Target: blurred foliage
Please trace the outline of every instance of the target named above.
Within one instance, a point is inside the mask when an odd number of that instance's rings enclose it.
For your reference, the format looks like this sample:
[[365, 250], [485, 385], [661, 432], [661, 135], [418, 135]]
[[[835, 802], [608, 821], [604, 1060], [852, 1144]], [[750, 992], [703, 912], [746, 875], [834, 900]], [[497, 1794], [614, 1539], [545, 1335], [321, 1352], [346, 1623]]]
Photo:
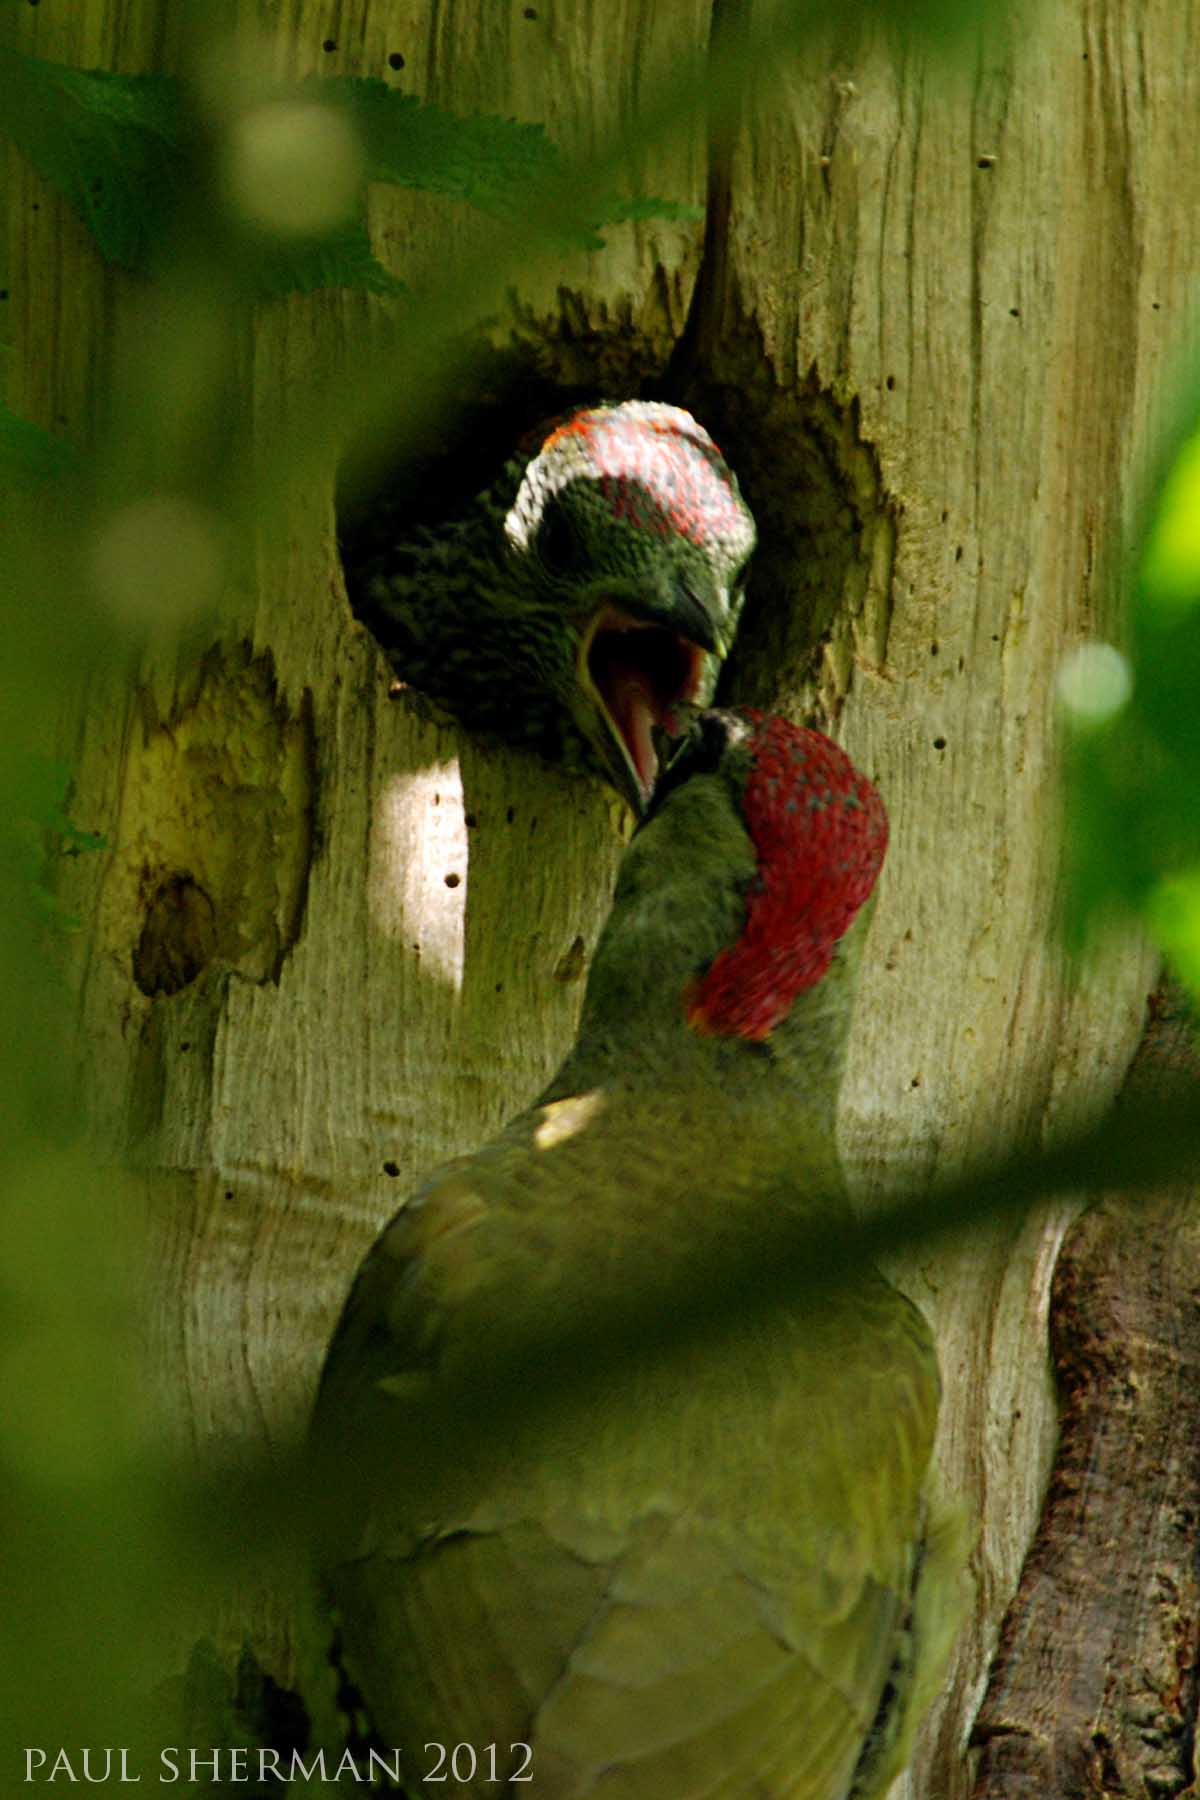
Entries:
[[5, 98], [0, 127], [26, 154], [47, 183], [64, 195], [89, 227], [106, 259], [130, 269], [147, 266], [181, 178], [184, 160], [179, 139], [177, 85], [152, 75], [131, 77], [66, 68], [0, 46], [0, 90]]
[[[1139, 919], [1194, 997], [1200, 997], [1200, 429], [1200, 377], [1182, 383], [1186, 424], [1168, 437], [1150, 484], [1132, 572], [1128, 645], [1091, 658], [1077, 693], [1064, 681], [1067, 778], [1067, 837], [1071, 883], [1068, 923], [1071, 942], [1078, 949], [1093, 928], [1133, 917]], [[1116, 671], [1115, 655], [1125, 657], [1124, 675]]]
[[82, 922], [62, 904], [53, 885], [52, 864], [54, 855], [73, 855], [108, 848], [105, 835], [80, 829], [67, 815], [66, 806], [73, 773], [67, 765], [42, 757], [30, 756], [16, 774], [16, 786], [23, 810], [0, 821], [0, 850], [11, 868], [26, 880], [32, 897], [51, 923], [60, 929], [78, 930]]
[[[172, 77], [152, 74], [132, 76], [65, 67], [0, 46], [0, 88], [6, 103], [0, 127], [85, 220], [105, 260], [132, 271], [146, 271], [162, 260], [206, 126], [196, 109], [198, 96]], [[258, 103], [282, 108], [289, 99], [341, 107], [362, 138], [366, 179], [447, 194], [500, 219], [513, 220], [527, 205], [531, 186], [563, 175], [563, 158], [541, 126], [493, 116], [460, 117], [394, 89], [380, 79], [314, 77], [285, 89], [274, 87]], [[400, 285], [371, 252], [360, 191], [351, 212], [327, 229], [292, 241], [260, 243], [254, 263], [258, 291], [276, 295], [339, 286], [379, 293], [400, 292]], [[564, 241], [580, 247], [603, 249], [595, 225], [635, 218], [696, 219], [698, 209], [651, 197], [605, 198], [598, 200], [592, 219], [570, 222]]]
[[[344, 103], [361, 132], [366, 151], [367, 179], [443, 194], [464, 201], [496, 219], [513, 222], [523, 215], [534, 187], [562, 180], [567, 173], [565, 160], [542, 126], [489, 115], [459, 116], [395, 90], [379, 79], [341, 77], [332, 79], [313, 78], [304, 89], [315, 96], [329, 96]], [[596, 227], [635, 220], [693, 221], [703, 216], [700, 208], [651, 196], [624, 198], [602, 194], [593, 201], [584, 219], [564, 219], [560, 241], [562, 248], [604, 249]]]
[[75, 453], [72, 446], [63, 438], [21, 419], [0, 403], [0, 479], [35, 479], [64, 473], [73, 460]]

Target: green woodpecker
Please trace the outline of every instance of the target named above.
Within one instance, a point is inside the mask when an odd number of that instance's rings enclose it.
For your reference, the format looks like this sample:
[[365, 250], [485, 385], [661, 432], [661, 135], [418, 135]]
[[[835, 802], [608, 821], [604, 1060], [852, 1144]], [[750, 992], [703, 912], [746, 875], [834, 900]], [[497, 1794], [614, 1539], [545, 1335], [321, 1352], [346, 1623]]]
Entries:
[[663, 1272], [752, 1236], [766, 1208], [824, 1221], [846, 1209], [835, 1143], [835, 1112], [862, 938], [888, 831], [881, 799], [837, 746], [818, 733], [749, 711], [702, 713], [627, 852], [590, 972], [577, 1043], [544, 1096], [484, 1147], [431, 1175], [379, 1238], [359, 1273], [325, 1363], [312, 1437], [330, 1505], [320, 1556], [349, 1671], [386, 1746], [399, 1750], [413, 1794], [445, 1794], [436, 1759], [458, 1747], [455, 1793], [587, 1800], [831, 1800], [882, 1795], [907, 1758], [916, 1722], [939, 1679], [954, 1626], [960, 1552], [953, 1525], [936, 1522], [927, 1487], [940, 1384], [930, 1331], [915, 1308], [871, 1268], [816, 1304], [772, 1305], [728, 1334], [634, 1363], [582, 1406], [532, 1413], [424, 1468], [416, 1417], [529, 1319], [542, 1331], [635, 1293], [650, 1312]]
[[356, 612], [370, 626], [402, 680], [446, 703], [468, 727], [603, 774], [639, 813], [647, 802], [658, 770], [653, 728], [672, 725], [677, 702], [707, 705], [737, 625], [755, 526], [735, 480], [709, 436], [686, 411], [664, 404], [633, 401], [579, 410], [528, 440], [465, 514], [435, 530], [417, 528], [400, 537], [385, 505], [342, 542], [347, 588]]

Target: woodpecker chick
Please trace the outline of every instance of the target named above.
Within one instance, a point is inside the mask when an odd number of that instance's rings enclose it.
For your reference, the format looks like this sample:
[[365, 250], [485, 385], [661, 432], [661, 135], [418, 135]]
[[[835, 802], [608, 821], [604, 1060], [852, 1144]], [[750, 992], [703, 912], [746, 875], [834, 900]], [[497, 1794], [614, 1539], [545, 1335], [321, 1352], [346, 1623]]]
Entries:
[[736, 631], [747, 562], [755, 543], [754, 523], [733, 476], [706, 431], [682, 408], [631, 401], [580, 409], [529, 439], [464, 515], [435, 530], [418, 528], [402, 541], [350, 538], [343, 545], [349, 596], [404, 681], [444, 702], [467, 727], [536, 750], [550, 759], [600, 772], [639, 813], [648, 802], [658, 770], [654, 728], [683, 729], [675, 711], [680, 702], [706, 706]]
[[635, 1365], [583, 1406], [514, 1417], [501, 1442], [464, 1436], [454, 1455], [423, 1464], [421, 1427], [430, 1401], [453, 1393], [523, 1321], [543, 1332], [638, 1295], [652, 1312], [657, 1281], [698, 1253], [711, 1261], [782, 1207], [802, 1226], [848, 1216], [836, 1149], [835, 1114], [861, 943], [888, 832], [881, 798], [838, 747], [819, 734], [750, 711], [702, 713], [626, 854], [590, 972], [577, 1042], [543, 1097], [484, 1147], [431, 1175], [384, 1232], [362, 1266], [327, 1357], [312, 1433], [328, 1505], [320, 1561], [341, 1625], [346, 1663], [386, 1744], [400, 1747], [414, 1795], [440, 1793], [421, 1747], [461, 1745], [458, 1792], [551, 1800], [877, 1800], [907, 1759], [916, 1723], [938, 1683], [956, 1621], [960, 1534], [931, 1504], [927, 1481], [940, 1392], [933, 1341], [920, 1313], [869, 1266], [831, 1295], [764, 1307], [748, 1326]]

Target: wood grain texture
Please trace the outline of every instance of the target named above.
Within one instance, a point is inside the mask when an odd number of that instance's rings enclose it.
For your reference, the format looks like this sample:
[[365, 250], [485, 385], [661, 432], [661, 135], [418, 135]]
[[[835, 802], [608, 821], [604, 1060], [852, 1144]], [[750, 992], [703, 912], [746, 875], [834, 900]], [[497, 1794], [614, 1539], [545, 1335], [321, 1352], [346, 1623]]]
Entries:
[[[845, 1149], [864, 1203], [954, 1168], [1003, 1136], [1038, 1141], [1108, 1103], [1137, 1042], [1152, 966], [1137, 948], [1112, 954], [1073, 988], [1050, 944], [1061, 881], [1054, 837], [1053, 677], [1060, 656], [1083, 636], [1114, 632], [1123, 525], [1196, 268], [1191, 222], [1200, 193], [1200, 9], [1194, 0], [1074, 0], [1013, 12], [956, 67], [866, 30], [814, 30], [798, 62], [760, 84], [732, 142], [721, 253], [703, 266], [704, 302], [679, 393], [716, 432], [764, 526], [764, 546], [731, 691], [831, 725], [884, 791], [894, 832], [868, 956], [843, 1115]], [[300, 1426], [334, 1312], [365, 1246], [413, 1177], [526, 1103], [567, 1042], [622, 837], [605, 796], [519, 758], [482, 749], [412, 700], [389, 701], [384, 660], [350, 618], [335, 560], [331, 467], [263, 543], [255, 578], [230, 591], [211, 650], [209, 694], [173, 662], [97, 677], [65, 739], [78, 764], [75, 815], [114, 842], [113, 856], [66, 871], [67, 901], [82, 915], [81, 1024], [99, 1154], [136, 1156], [160, 1248], [150, 1302], [157, 1367], [185, 1442], [288, 1443]], [[570, 153], [629, 136], [662, 74], [704, 49], [709, 12], [695, 0], [478, 7], [455, 0], [291, 0], [258, 13], [278, 68], [379, 75], [442, 105], [541, 119]], [[941, 1447], [947, 1485], [979, 1506], [977, 1614], [911, 1791], [956, 1800], [970, 1788], [961, 1748], [1039, 1507], [1055, 1429], [1044, 1337], [1049, 1278], [1068, 1205], [1013, 1233], [1000, 1227], [897, 1271], [938, 1329], [946, 1383]], [[660, 379], [683, 332], [701, 260], [701, 225], [613, 227], [606, 252], [547, 259], [494, 298], [489, 333], [549, 380], [621, 393]], [[134, 302], [127, 283], [100, 273], [74, 217], [24, 173], [14, 203], [19, 365], [11, 403], [32, 419], [87, 434], [99, 348]], [[247, 786], [277, 823], [224, 866], [220, 947], [187, 987], [151, 998], [136, 986], [133, 955], [162, 882], [223, 835]], [[327, 294], [262, 308], [246, 377], [265, 418], [378, 324], [376, 303]], [[79, 63], [143, 69], [176, 54], [166, 5], [44, 2], [23, 24], [29, 48]], [[371, 197], [376, 249], [410, 281], [471, 254], [482, 227], [449, 201], [387, 190]], [[705, 120], [698, 115], [659, 145], [629, 149], [631, 178], [676, 200], [705, 195]], [[247, 1635], [286, 1678], [286, 1630], [261, 1595], [219, 1602], [225, 1641]], [[164, 732], [199, 756], [208, 703], [242, 708], [224, 760], [176, 787]]]
[[[981, 1751], [972, 1800], [1039, 1800], [1042, 1795], [1174, 1795], [1193, 1785], [1195, 1724], [1200, 1682], [1200, 1593], [1195, 1550], [1200, 1501], [1200, 1454], [1193, 1401], [1200, 1379], [1200, 1232], [1194, 1184], [1186, 1183], [1145, 1196], [1104, 1195], [1080, 1217], [1067, 1236], [1053, 1277], [1050, 1337], [1061, 1413], [1061, 1436], [1038, 1530], [1010, 1608], [972, 1738]], [[1200, 1075], [1192, 1031], [1175, 995], [1161, 990], [1124, 1091], [1132, 1099], [1152, 1098], [1165, 1084]]]

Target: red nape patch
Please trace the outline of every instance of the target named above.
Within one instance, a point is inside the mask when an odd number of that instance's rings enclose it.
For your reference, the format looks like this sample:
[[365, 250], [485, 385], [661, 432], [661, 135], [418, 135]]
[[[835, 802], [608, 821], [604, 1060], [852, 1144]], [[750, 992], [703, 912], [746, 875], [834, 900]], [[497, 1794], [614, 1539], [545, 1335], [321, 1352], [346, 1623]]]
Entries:
[[828, 971], [835, 946], [874, 887], [887, 848], [888, 820], [879, 794], [837, 745], [820, 733], [750, 709], [741, 710], [753, 729], [738, 749], [750, 762], [742, 800], [743, 817], [757, 853], [758, 871], [748, 891], [746, 921], [738, 941], [722, 952], [684, 995], [689, 1024], [699, 1033], [763, 1040], [785, 1018], [798, 994], [815, 985]]

